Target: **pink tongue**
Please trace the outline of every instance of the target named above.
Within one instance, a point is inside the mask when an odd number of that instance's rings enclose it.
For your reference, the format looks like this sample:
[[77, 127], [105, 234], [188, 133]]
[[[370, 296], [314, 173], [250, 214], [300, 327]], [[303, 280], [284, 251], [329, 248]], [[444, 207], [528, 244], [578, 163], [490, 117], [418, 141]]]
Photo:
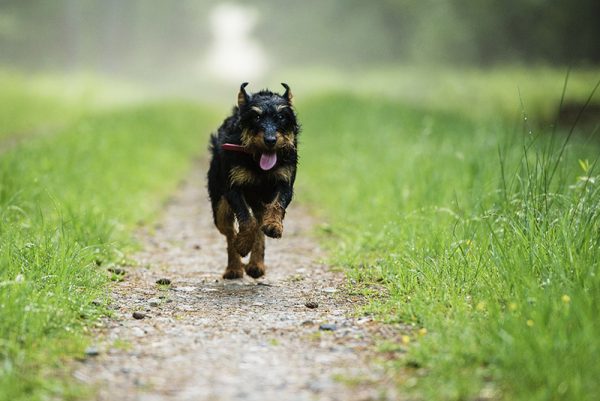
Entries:
[[277, 161], [277, 154], [275, 153], [268, 154], [266, 153], [262, 153], [260, 160], [260, 165], [261, 169], [266, 170], [264, 171], [269, 170], [273, 168]]

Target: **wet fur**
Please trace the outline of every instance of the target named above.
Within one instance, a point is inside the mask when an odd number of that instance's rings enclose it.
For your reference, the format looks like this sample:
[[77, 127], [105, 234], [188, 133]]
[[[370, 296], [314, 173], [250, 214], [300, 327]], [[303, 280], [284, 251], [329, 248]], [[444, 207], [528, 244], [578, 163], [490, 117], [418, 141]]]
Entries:
[[[265, 274], [264, 258], [265, 246], [265, 235], [279, 239], [283, 234], [283, 222], [285, 211], [292, 199], [298, 159], [297, 148], [297, 138], [300, 130], [292, 103], [292, 96], [287, 85], [283, 96], [267, 90], [248, 95], [243, 84], [238, 95], [238, 106], [234, 107], [231, 115], [225, 119], [216, 134], [211, 135], [210, 150], [212, 157], [208, 175], [208, 189], [216, 227], [227, 239], [228, 262], [223, 278], [228, 279], [241, 278], [244, 272], [255, 279]], [[260, 154], [269, 151], [277, 151], [277, 163], [270, 171], [263, 171], [259, 166]], [[222, 143], [241, 144], [249, 153], [221, 150]], [[275, 142], [271, 149], [265, 142], [265, 137], [274, 138]], [[251, 252], [248, 264], [244, 265], [240, 259]]]

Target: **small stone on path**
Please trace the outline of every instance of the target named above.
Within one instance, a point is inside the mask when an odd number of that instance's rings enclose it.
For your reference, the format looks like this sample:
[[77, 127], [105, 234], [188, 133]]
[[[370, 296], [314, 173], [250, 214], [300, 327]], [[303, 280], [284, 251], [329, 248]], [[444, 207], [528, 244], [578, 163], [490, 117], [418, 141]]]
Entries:
[[156, 284], [163, 285], [169, 285], [171, 284], [171, 280], [167, 278], [161, 278], [156, 281]]
[[142, 312], [136, 311], [132, 313], [132, 315], [134, 319], [139, 319], [137, 320], [144, 319], [146, 316], [146, 314]]
[[322, 324], [319, 326], [319, 330], [324, 331], [335, 331], [337, 328], [336, 324], [328, 323], [324, 323], [326, 324]]
[[92, 346], [90, 347], [88, 347], [85, 351], [85, 355], [90, 357], [94, 357], [99, 355], [99, 351], [96, 347]]
[[305, 303], [305, 306], [310, 309], [315, 309], [319, 306], [317, 302], [313, 301], [309, 301]]

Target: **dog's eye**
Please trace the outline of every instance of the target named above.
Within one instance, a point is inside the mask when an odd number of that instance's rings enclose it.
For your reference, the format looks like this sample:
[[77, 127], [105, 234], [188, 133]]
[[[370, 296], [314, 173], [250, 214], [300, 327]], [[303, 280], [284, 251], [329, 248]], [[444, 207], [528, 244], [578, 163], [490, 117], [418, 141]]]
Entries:
[[260, 121], [260, 115], [258, 114], [257, 113], [254, 117], [254, 121], [256, 122]]
[[278, 119], [279, 121], [283, 121], [285, 120], [285, 116], [281, 114], [278, 114]]

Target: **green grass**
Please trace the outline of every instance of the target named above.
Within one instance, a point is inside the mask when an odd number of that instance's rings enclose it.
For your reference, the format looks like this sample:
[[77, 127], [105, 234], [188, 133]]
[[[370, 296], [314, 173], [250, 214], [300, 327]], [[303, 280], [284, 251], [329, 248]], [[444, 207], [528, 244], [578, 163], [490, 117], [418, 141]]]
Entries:
[[[596, 378], [600, 376], [599, 324], [600, 194], [596, 161], [600, 146], [582, 126], [563, 151], [564, 131], [554, 137], [541, 129], [559, 104], [562, 72], [548, 69], [470, 72], [393, 69], [370, 72], [355, 80], [331, 81], [320, 72], [304, 80], [307, 89], [316, 76], [329, 84], [326, 93], [299, 103], [303, 131], [298, 190], [301, 200], [311, 205], [328, 220], [322, 231], [337, 265], [345, 266], [358, 292], [377, 296], [384, 285], [390, 295], [373, 297], [366, 309], [383, 320], [413, 324], [415, 328], [400, 344], [382, 344], [382, 351], [408, 353], [393, 363], [393, 371], [401, 389], [421, 399], [475, 399], [480, 396], [528, 400], [591, 400], [600, 390]], [[190, 166], [192, 157], [204, 150], [206, 134], [218, 123], [208, 109], [180, 102], [128, 107], [140, 94], [134, 89], [83, 78], [76, 82], [48, 77], [31, 78], [0, 72], [0, 140], [42, 132], [51, 132], [5, 148], [0, 163], [0, 400], [77, 399], [85, 390], [68, 379], [68, 361], [81, 356], [89, 341], [88, 328], [105, 310], [109, 278], [104, 267], [123, 258], [131, 244], [131, 232], [136, 223], [153, 219], [167, 195]], [[593, 85], [594, 70], [575, 73], [566, 99], [583, 101]], [[514, 124], [521, 106], [516, 87], [520, 86], [526, 108], [540, 118]], [[302, 100], [302, 80], [298, 79], [298, 96]]]
[[130, 232], [134, 224], [152, 217], [159, 209], [163, 200], [190, 166], [192, 157], [204, 149], [206, 136], [215, 121], [206, 110], [194, 105], [163, 103], [83, 116], [54, 135], [31, 140], [3, 154], [0, 165], [0, 400], [73, 399], [82, 391], [65, 374], [65, 361], [83, 354], [84, 347], [90, 340], [86, 335], [89, 325], [106, 310], [91, 303], [96, 299], [108, 301], [106, 264], [119, 260], [130, 243]]
[[0, 70], [0, 141], [8, 138], [29, 137], [41, 134], [52, 133], [64, 128], [75, 121], [80, 117], [91, 111], [141, 100], [142, 92], [123, 83], [106, 82], [96, 77], [82, 75], [72, 76], [68, 78], [41, 75], [27, 76], [17, 72]]
[[[339, 93], [309, 100], [299, 105], [304, 128], [298, 193], [329, 221], [322, 233], [332, 248], [334, 262], [347, 268], [349, 276], [357, 283], [355, 290], [370, 295], [380, 291], [376, 287], [382, 285], [390, 292], [388, 298], [374, 297], [366, 309], [386, 321], [404, 322], [428, 330], [424, 336], [414, 330], [411, 343], [400, 347], [408, 353], [395, 363], [395, 376], [402, 390], [419, 399], [459, 400], [483, 397], [522, 400], [594, 400], [600, 391], [600, 305], [600, 192], [597, 159], [600, 149], [598, 138], [589, 139], [590, 131], [577, 131], [563, 150], [566, 132], [534, 129], [537, 124], [528, 119], [516, 130], [514, 121], [491, 114], [475, 103], [472, 117], [465, 113], [471, 103], [444, 108], [411, 106], [401, 101]], [[544, 96], [521, 91], [526, 101]], [[514, 86], [513, 108], [518, 109], [520, 101]], [[560, 82], [554, 99], [560, 99]], [[596, 83], [590, 80], [588, 93]], [[444, 98], [449, 103], [460, 99]]]

